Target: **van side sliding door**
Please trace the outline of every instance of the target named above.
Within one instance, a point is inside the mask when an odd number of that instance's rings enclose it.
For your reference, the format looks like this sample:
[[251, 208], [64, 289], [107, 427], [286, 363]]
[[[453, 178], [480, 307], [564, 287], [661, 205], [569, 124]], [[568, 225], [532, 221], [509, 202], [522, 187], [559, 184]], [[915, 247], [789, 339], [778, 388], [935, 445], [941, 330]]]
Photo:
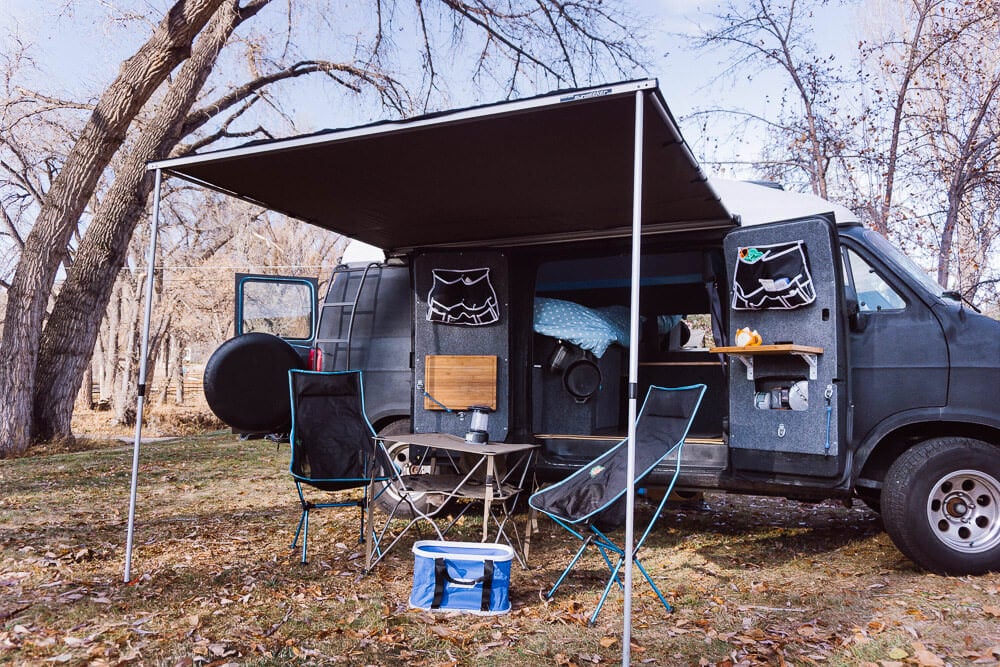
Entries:
[[833, 478], [840, 476], [847, 456], [840, 444], [848, 400], [842, 280], [838, 267], [839, 249], [835, 225], [823, 217], [736, 229], [725, 237], [724, 249], [730, 295], [729, 339], [735, 347], [739, 328], [758, 331], [762, 345], [729, 350], [730, 455], [734, 471], [779, 483], [782, 475]]

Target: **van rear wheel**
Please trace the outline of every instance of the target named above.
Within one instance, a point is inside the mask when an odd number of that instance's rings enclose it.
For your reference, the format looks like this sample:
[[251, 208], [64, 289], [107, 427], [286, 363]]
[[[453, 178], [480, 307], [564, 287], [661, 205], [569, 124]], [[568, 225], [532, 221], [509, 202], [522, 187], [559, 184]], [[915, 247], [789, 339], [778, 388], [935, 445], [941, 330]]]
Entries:
[[[443, 496], [420, 493], [412, 493], [408, 494], [409, 502], [401, 500], [400, 493], [392, 483], [385, 483], [374, 490], [374, 506], [388, 515], [395, 510], [395, 517], [409, 519], [414, 515], [410, 505], [411, 503], [419, 513], [427, 513], [432, 511], [444, 501]], [[386, 449], [392, 465], [402, 474], [431, 474], [429, 466], [418, 466], [416, 461], [410, 461], [410, 446], [404, 443], [388, 441]], [[378, 436], [389, 436], [410, 433], [412, 429], [410, 419], [399, 419], [389, 423], [378, 431]]]
[[985, 442], [969, 438], [945, 437], [925, 441], [904, 452], [893, 464], [887, 473], [881, 496], [882, 513], [886, 529], [898, 548], [918, 565], [933, 572], [951, 575], [977, 575], [992, 571], [1000, 571], [1000, 449]]

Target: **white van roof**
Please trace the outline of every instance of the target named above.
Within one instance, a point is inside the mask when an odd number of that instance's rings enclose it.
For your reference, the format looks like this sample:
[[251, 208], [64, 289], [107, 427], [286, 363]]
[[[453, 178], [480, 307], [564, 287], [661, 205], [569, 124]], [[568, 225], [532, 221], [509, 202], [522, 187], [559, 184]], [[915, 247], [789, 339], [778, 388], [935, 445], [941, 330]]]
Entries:
[[751, 226], [818, 215], [833, 213], [838, 224], [861, 222], [856, 214], [847, 208], [814, 195], [783, 190], [779, 187], [752, 182], [711, 177], [709, 182], [727, 210], [738, 218], [741, 226]]

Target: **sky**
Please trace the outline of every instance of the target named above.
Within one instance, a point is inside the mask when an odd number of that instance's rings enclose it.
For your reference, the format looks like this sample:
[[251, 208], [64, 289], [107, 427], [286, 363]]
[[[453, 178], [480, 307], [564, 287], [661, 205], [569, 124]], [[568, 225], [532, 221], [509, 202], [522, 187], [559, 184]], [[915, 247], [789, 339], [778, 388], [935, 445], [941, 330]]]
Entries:
[[[108, 4], [141, 16], [160, 16], [171, 0], [0, 0], [0, 39], [9, 40], [14, 34], [28, 43], [39, 74], [29, 83], [51, 96], [80, 100], [97, 95], [116, 73], [122, 61], [140, 46], [153, 26], [147, 22], [108, 22]], [[646, 75], [657, 78], [667, 103], [680, 122], [682, 133], [696, 155], [740, 161], [756, 150], [752, 136], [721, 144], [725, 155], [718, 155], [717, 136], [701, 136], [701, 124], [685, 118], [700, 107], [742, 108], [765, 116], [773, 113], [785, 81], [779, 73], [759, 72], [752, 81], [740, 77], [721, 76], [725, 71], [723, 53], [695, 52], [682, 39], [710, 21], [707, 12], [719, 11], [720, 0], [622, 0], [648, 18], [649, 47], [645, 59], [651, 64]], [[332, 92], [311, 77], [281, 87], [281, 92], [296, 126], [277, 130], [278, 137], [325, 128], [344, 127], [380, 120], [386, 113], [370, 99], [358, 102]], [[848, 55], [858, 40], [853, 26], [855, 10], [833, 2], [822, 22], [831, 27], [818, 36], [820, 49]], [[496, 101], [492, 99], [462, 99], [469, 93], [456, 84], [455, 107]], [[318, 33], [329, 32], [335, 40], [350, 41], [337, 32], [341, 23], [332, 22]], [[346, 13], [360, 6], [350, 0], [326, 0], [335, 5], [342, 4]], [[285, 3], [278, 2], [267, 8], [283, 18]]]

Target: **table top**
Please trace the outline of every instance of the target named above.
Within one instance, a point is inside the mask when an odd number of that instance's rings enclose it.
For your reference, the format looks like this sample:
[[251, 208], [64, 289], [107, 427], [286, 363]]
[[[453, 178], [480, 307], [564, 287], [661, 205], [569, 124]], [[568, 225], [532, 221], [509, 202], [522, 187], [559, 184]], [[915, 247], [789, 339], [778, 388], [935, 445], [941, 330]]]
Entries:
[[489, 456], [509, 454], [525, 451], [539, 447], [537, 444], [519, 443], [504, 443], [490, 442], [483, 444], [471, 443], [467, 442], [461, 437], [453, 434], [432, 432], [431, 433], [388, 435], [382, 437], [383, 439], [406, 444], [429, 447], [465, 453]]

